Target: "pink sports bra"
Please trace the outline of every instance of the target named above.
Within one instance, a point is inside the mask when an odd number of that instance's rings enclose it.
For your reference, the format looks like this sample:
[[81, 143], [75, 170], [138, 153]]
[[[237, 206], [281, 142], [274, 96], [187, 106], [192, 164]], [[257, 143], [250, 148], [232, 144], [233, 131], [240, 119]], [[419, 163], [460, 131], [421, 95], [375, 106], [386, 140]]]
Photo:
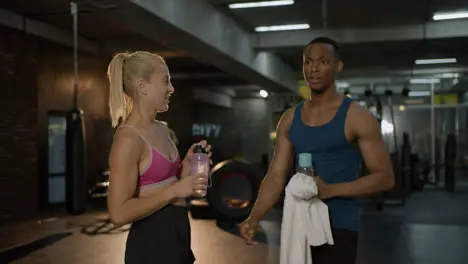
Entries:
[[[150, 161], [144, 170], [140, 172], [139, 177], [138, 186], [160, 185], [160, 184], [172, 182], [177, 180], [177, 176], [181, 168], [180, 155], [177, 150], [176, 160], [172, 161], [161, 153], [149, 143], [149, 142], [137, 129], [132, 126], [128, 125], [121, 125], [121, 127], [128, 127], [135, 131], [147, 144], [150, 151], [151, 156]], [[170, 140], [176, 150], [177, 148], [171, 139]]]

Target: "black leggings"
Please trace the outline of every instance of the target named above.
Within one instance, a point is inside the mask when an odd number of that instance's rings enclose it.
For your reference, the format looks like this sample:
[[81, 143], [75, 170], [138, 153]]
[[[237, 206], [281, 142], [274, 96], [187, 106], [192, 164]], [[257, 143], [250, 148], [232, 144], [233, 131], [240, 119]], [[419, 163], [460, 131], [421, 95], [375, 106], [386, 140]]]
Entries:
[[334, 245], [324, 245], [315, 247], [311, 247], [312, 256], [313, 264], [356, 264], [357, 259], [358, 239], [358, 233], [353, 231], [340, 229], [333, 229], [332, 232], [333, 233]]
[[191, 247], [191, 241], [190, 226], [187, 209], [181, 206], [169, 205], [147, 217], [132, 224], [127, 238], [125, 254], [125, 264], [148, 264], [153, 263], [176, 264], [193, 264], [195, 260]]

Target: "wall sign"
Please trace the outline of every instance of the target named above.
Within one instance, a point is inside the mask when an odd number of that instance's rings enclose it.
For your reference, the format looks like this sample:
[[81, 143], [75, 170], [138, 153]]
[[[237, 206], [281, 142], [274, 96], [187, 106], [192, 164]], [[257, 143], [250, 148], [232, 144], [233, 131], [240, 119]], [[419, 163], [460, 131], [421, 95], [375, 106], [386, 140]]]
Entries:
[[215, 138], [219, 136], [221, 130], [221, 126], [216, 124], [207, 123], [203, 123], [199, 124], [200, 123], [194, 123], [192, 126], [192, 136], [203, 136], [208, 138], [213, 137]]

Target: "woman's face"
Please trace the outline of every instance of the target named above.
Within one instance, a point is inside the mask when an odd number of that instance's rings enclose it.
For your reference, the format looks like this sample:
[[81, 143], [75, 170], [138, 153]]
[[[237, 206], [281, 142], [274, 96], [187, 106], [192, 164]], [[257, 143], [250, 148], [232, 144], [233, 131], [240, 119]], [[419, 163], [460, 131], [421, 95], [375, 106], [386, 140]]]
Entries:
[[175, 91], [170, 81], [170, 77], [168, 69], [165, 64], [161, 63], [160, 65], [156, 66], [155, 70], [148, 80], [144, 85], [145, 103], [153, 108], [156, 112], [166, 112], [169, 108], [170, 97]]

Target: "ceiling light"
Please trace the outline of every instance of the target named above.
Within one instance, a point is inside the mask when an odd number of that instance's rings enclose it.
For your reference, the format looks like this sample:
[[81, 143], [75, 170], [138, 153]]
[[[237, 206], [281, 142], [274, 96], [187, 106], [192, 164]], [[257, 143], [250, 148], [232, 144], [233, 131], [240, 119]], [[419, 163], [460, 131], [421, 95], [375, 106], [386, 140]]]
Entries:
[[268, 96], [268, 92], [264, 90], [260, 90], [259, 93], [260, 96], [264, 98], [267, 98]]
[[466, 11], [459, 11], [455, 12], [443, 12], [435, 13], [433, 16], [433, 20], [442, 20], [457, 19], [468, 18], [468, 12]]
[[280, 25], [268, 26], [264, 26], [256, 27], [255, 30], [257, 32], [277, 31], [296, 30], [307, 29], [311, 28], [309, 24], [291, 24], [289, 25]]
[[457, 61], [457, 59], [455, 58], [443, 58], [441, 59], [423, 59], [415, 60], [415, 64], [420, 64], [418, 65], [425, 64], [434, 64], [451, 63], [456, 63]]
[[347, 82], [343, 82], [337, 81], [335, 84], [337, 88], [347, 88], [351, 85]]
[[382, 134], [386, 135], [391, 134], [393, 133], [394, 129], [394, 128], [393, 124], [385, 120], [382, 120], [381, 123], [381, 130]]
[[410, 82], [412, 84], [428, 84], [439, 83], [440, 81], [440, 79], [411, 79]]
[[413, 97], [426, 96], [430, 96], [431, 92], [429, 91], [410, 91], [409, 93], [409, 97]]
[[238, 3], [230, 4], [227, 6], [231, 9], [251, 8], [264, 7], [279, 6], [290, 5], [294, 4], [294, 0], [280, 0], [278, 1], [268, 1], [254, 2]]
[[441, 73], [443, 74], [438, 74], [435, 76], [442, 78], [459, 78], [460, 76], [460, 74], [458, 73]]

